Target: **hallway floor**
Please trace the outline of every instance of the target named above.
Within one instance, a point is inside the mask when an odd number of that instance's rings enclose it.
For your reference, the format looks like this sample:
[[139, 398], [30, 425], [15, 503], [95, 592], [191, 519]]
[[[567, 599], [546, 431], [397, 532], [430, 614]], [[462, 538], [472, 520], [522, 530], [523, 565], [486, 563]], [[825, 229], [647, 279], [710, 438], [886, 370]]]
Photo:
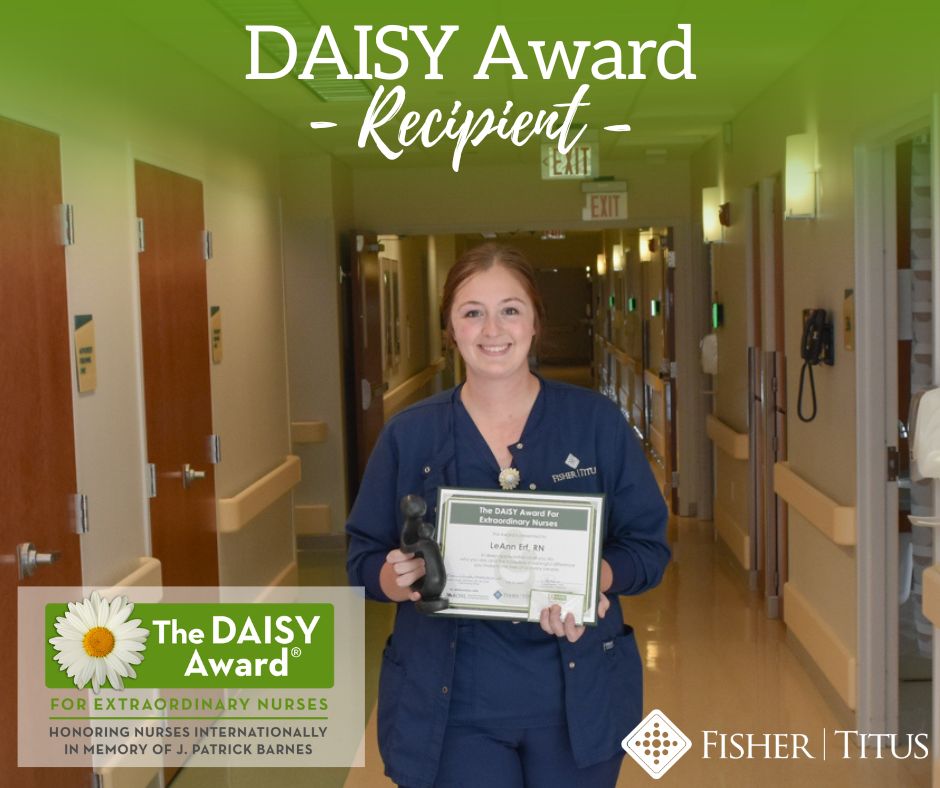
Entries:
[[[683, 786], [853, 786], [925, 788], [930, 785], [929, 760], [875, 759], [872, 751], [864, 761], [853, 746], [844, 760], [843, 741], [834, 731], [854, 728], [851, 718], [840, 719], [789, 641], [782, 622], [766, 619], [760, 598], [748, 589], [746, 577], [724, 546], [715, 542], [712, 523], [677, 519], [669, 525], [674, 558], [661, 585], [650, 593], [622, 601], [626, 620], [634, 625], [646, 675], [645, 710], [660, 709], [690, 738], [693, 747], [657, 784]], [[349, 770], [318, 770], [316, 775], [300, 770], [234, 770], [226, 782], [220, 770], [186, 770], [173, 786], [339, 786], [362, 788], [393, 785], [385, 778], [375, 742], [374, 701], [377, 689], [378, 657], [392, 622], [392, 606], [366, 603], [366, 698], [367, 704], [366, 767]], [[719, 760], [717, 746], [708, 760], [703, 758], [703, 731], [762, 734], [767, 733], [806, 734], [807, 749], [814, 759], [763, 760], [763, 750], [755, 750], [758, 760]], [[315, 586], [343, 581], [341, 550], [323, 554], [301, 553], [301, 582]], [[651, 784], [638, 765], [625, 757], [618, 786]], [[823, 761], [824, 730], [827, 754]]]

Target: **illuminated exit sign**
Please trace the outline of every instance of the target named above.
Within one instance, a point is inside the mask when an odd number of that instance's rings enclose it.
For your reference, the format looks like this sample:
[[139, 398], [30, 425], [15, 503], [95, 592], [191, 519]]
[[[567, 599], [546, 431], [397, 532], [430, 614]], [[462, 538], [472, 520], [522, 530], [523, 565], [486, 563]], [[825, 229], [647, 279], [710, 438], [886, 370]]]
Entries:
[[600, 181], [582, 184], [582, 190], [584, 194], [584, 203], [582, 209], [582, 221], [604, 221], [623, 220], [627, 219], [627, 192], [626, 183], [622, 181]]
[[541, 154], [541, 172], [543, 180], [576, 179], [592, 178], [596, 176], [598, 165], [598, 151], [596, 142], [577, 144], [566, 153], [561, 153], [554, 144], [543, 144]]

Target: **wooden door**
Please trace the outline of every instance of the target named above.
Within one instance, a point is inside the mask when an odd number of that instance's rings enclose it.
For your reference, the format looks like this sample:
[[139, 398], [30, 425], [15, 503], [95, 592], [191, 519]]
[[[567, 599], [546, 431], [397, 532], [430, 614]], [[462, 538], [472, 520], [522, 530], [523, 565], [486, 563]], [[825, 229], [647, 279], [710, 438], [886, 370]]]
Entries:
[[[65, 260], [56, 213], [62, 201], [58, 136], [0, 117], [0, 310], [4, 332], [0, 345], [0, 491], [0, 608], [5, 612], [0, 618], [0, 670], [7, 680], [0, 698], [0, 719], [4, 719], [4, 735], [0, 737], [0, 775], [4, 784], [27, 788], [82, 786], [90, 784], [89, 769], [25, 769], [17, 767], [17, 676], [17, 587], [42, 585], [81, 586], [80, 540], [70, 515], [70, 498], [76, 491], [69, 343], [70, 339]], [[30, 541], [42, 552], [60, 551], [59, 562], [38, 568], [32, 577], [19, 581], [15, 553], [16, 545]]]
[[[138, 161], [135, 166], [137, 214], [143, 221], [143, 251], [139, 252], [140, 292], [148, 461], [156, 466], [157, 486], [150, 507], [153, 555], [161, 561], [165, 585], [218, 585], [218, 555], [215, 516], [214, 473], [210, 448], [212, 430], [209, 325], [203, 240], [204, 223], [202, 184], [197, 180]], [[184, 484], [184, 466], [206, 477]]]
[[347, 410], [353, 413], [354, 434], [348, 437], [348, 448], [355, 460], [351, 461], [350, 492], [353, 499], [372, 450], [384, 423], [383, 395], [386, 389], [383, 377], [380, 274], [379, 253], [382, 249], [375, 235], [353, 233], [348, 246], [348, 259], [350, 296], [348, 329], [351, 334], [351, 346], [353, 374], [346, 392]]

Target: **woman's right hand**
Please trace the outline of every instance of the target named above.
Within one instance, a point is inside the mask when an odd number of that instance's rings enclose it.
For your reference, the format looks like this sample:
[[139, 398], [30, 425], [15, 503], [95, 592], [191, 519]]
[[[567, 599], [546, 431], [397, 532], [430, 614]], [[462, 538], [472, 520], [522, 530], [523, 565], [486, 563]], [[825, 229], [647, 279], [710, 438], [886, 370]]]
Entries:
[[388, 553], [386, 560], [380, 572], [380, 585], [384, 593], [393, 601], [418, 601], [421, 597], [419, 592], [411, 590], [410, 586], [425, 575], [425, 562], [423, 558], [417, 558], [403, 552], [398, 548]]

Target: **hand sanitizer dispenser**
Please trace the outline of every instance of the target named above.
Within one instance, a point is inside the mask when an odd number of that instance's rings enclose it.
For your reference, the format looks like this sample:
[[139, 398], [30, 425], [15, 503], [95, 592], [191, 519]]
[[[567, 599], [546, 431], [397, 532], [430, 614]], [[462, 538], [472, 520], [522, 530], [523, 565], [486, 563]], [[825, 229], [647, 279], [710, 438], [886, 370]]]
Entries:
[[717, 374], [718, 368], [718, 349], [717, 334], [711, 333], [703, 337], [700, 343], [702, 369], [705, 374], [712, 375]]
[[[910, 473], [912, 482], [927, 478], [940, 479], [940, 387], [916, 393], [911, 402], [908, 433], [911, 453]], [[932, 527], [940, 527], [940, 519], [933, 517], [924, 517], [909, 515], [908, 519], [913, 525]]]
[[909, 429], [911, 452], [911, 469], [912, 479], [931, 478], [940, 479], [940, 387], [917, 393], [912, 399], [910, 412]]

